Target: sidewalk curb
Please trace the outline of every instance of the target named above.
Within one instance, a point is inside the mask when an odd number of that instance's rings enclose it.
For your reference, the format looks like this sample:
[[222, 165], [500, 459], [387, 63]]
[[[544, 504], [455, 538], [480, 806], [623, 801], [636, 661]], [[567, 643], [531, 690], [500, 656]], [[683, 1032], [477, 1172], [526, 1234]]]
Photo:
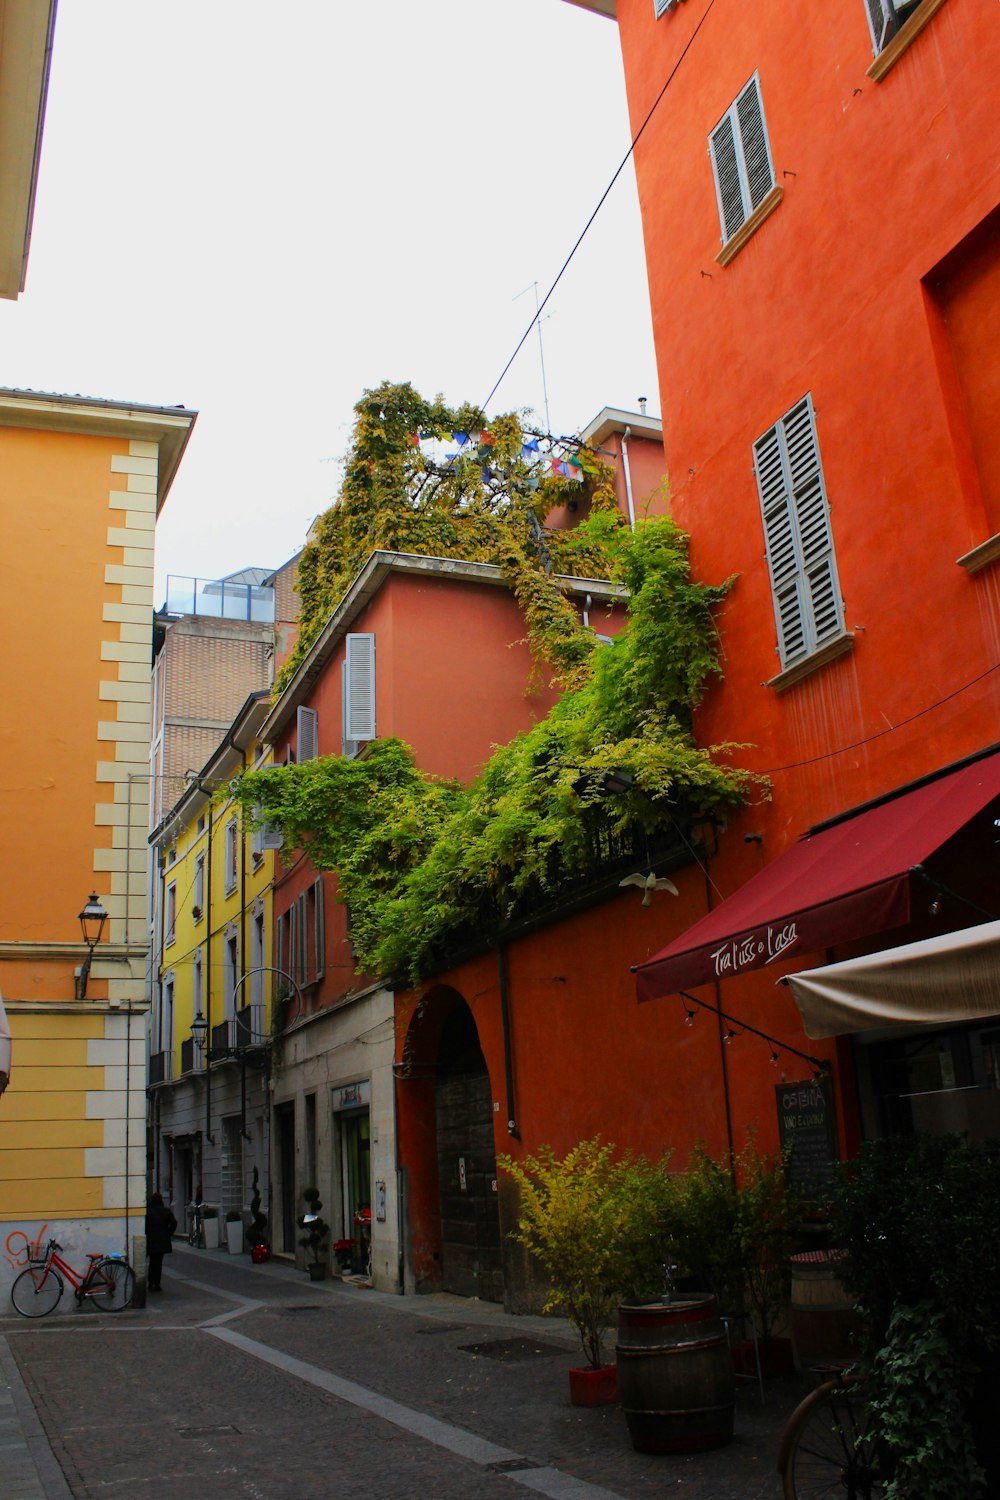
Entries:
[[0, 1332], [0, 1464], [3, 1470], [5, 1500], [72, 1500], [72, 1494], [54, 1455], [5, 1337]]

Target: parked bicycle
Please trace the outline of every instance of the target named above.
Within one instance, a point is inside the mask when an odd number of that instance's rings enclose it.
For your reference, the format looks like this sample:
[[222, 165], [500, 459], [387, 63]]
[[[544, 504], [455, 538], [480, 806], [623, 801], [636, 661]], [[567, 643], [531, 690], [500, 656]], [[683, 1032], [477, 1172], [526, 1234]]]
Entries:
[[88, 1267], [83, 1271], [75, 1269], [61, 1256], [62, 1247], [54, 1240], [48, 1240], [43, 1259], [33, 1260], [14, 1280], [11, 1290], [11, 1298], [14, 1308], [24, 1317], [41, 1317], [55, 1310], [64, 1294], [64, 1276], [73, 1287], [75, 1300], [79, 1306], [88, 1298], [105, 1311], [119, 1311], [127, 1307], [133, 1299], [136, 1276], [123, 1255], [88, 1253]]
[[188, 1243], [194, 1247], [203, 1247], [204, 1243], [203, 1222], [203, 1201], [197, 1200], [188, 1204]]
[[782, 1477], [784, 1500], [882, 1500], [884, 1487], [892, 1480], [895, 1468], [891, 1449], [871, 1434], [863, 1378], [855, 1371], [836, 1370], [800, 1403], [786, 1425], [779, 1448], [778, 1469]]

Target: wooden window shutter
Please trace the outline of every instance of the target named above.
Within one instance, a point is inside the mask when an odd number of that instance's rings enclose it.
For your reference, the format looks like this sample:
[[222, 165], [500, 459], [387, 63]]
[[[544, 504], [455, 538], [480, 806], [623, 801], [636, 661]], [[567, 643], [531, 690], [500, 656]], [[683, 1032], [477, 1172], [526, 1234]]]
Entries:
[[811, 399], [807, 395], [754, 444], [754, 463], [761, 506], [782, 667], [804, 657], [844, 628], [830, 522]]
[[299, 706], [297, 710], [297, 746], [296, 761], [300, 764], [316, 758], [318, 753], [318, 715], [315, 710]]
[[325, 973], [325, 925], [324, 888], [322, 876], [319, 876], [313, 886], [314, 910], [314, 940], [315, 974], [316, 981], [322, 979]]
[[375, 712], [375, 634], [348, 634], [345, 644], [345, 706], [344, 737], [347, 742], [371, 741], [376, 737]]
[[739, 126], [750, 206], [747, 216], [760, 204], [774, 185], [774, 179], [764, 121], [758, 81], [755, 77], [739, 96], [735, 106]]
[[865, 0], [867, 14], [872, 37], [874, 55], [878, 56], [898, 27], [892, 0]]
[[729, 240], [746, 219], [740, 180], [733, 123], [730, 112], [725, 116], [710, 137], [710, 150], [715, 176], [720, 215], [722, 223], [724, 241]]
[[715, 181], [724, 244], [728, 241], [766, 197], [774, 185], [774, 175], [758, 79], [756, 74], [745, 87], [708, 138]]

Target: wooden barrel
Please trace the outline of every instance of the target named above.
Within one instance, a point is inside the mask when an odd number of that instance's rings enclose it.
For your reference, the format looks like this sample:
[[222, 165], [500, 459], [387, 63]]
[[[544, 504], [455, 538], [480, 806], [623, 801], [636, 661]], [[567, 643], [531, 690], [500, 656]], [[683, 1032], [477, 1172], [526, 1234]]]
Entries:
[[791, 1328], [796, 1367], [800, 1372], [815, 1365], [850, 1360], [856, 1353], [856, 1336], [860, 1331], [860, 1322], [851, 1299], [842, 1286], [838, 1273], [838, 1262], [843, 1253], [836, 1250], [803, 1252], [792, 1257], [791, 1305]]
[[734, 1420], [734, 1373], [725, 1333], [715, 1297], [687, 1297], [670, 1303], [624, 1304], [619, 1308], [617, 1353], [619, 1398], [635, 1450], [649, 1454], [699, 1451], [722, 1446], [732, 1440]]

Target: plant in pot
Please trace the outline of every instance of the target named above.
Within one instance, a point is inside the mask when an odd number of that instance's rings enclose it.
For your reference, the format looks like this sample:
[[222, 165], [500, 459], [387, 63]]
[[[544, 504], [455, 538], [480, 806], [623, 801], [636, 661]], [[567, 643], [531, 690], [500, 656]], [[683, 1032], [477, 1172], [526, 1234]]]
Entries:
[[261, 1199], [258, 1170], [255, 1165], [253, 1173], [253, 1190], [250, 1207], [251, 1221], [245, 1236], [251, 1248], [251, 1260], [255, 1265], [269, 1260], [269, 1248], [267, 1244], [267, 1217], [261, 1210]]
[[204, 1245], [206, 1249], [218, 1249], [220, 1242], [219, 1210], [216, 1205], [202, 1204], [202, 1221]]
[[304, 1230], [298, 1244], [312, 1256], [308, 1264], [310, 1278], [314, 1281], [320, 1281], [326, 1278], [327, 1266], [326, 1254], [330, 1238], [330, 1227], [321, 1216], [322, 1204], [318, 1188], [310, 1186], [303, 1189], [302, 1196], [306, 1204], [305, 1211], [298, 1221], [299, 1228]]
[[352, 1268], [353, 1263], [354, 1241], [348, 1238], [341, 1238], [333, 1243], [333, 1249], [339, 1269], [343, 1272], [349, 1272]]
[[996, 1275], [996, 1247], [1000, 1239], [1000, 1141], [976, 1143], [954, 1135], [926, 1135], [865, 1142], [856, 1161], [846, 1164], [833, 1191], [832, 1221], [837, 1244], [844, 1250], [839, 1278], [855, 1300], [863, 1331], [860, 1363], [867, 1374], [873, 1432], [896, 1458], [883, 1493], [887, 1500], [933, 1495], [936, 1500], [964, 1500], [1000, 1493], [1000, 1436], [996, 1415], [1000, 1400], [1000, 1280]]
[[[794, 1363], [791, 1340], [777, 1331], [787, 1322], [791, 1291], [791, 1258], [800, 1210], [787, 1184], [787, 1158], [782, 1154], [770, 1155], [759, 1151], [754, 1133], [735, 1160], [737, 1180], [736, 1234], [742, 1265], [744, 1300], [759, 1336], [756, 1353], [763, 1375], [789, 1374]], [[754, 1351], [744, 1350], [745, 1373], [753, 1373], [749, 1367]]]
[[621, 1165], [617, 1188], [623, 1211], [621, 1284], [625, 1295], [618, 1309], [617, 1361], [620, 1400], [635, 1450], [648, 1453], [681, 1453], [720, 1447], [732, 1440], [735, 1402], [733, 1366], [713, 1284], [718, 1284], [728, 1241], [712, 1237], [732, 1214], [732, 1197], [716, 1191], [715, 1167], [706, 1179], [674, 1176], [669, 1171], [669, 1154], [657, 1161], [627, 1158]]
[[577, 1330], [586, 1366], [569, 1371], [571, 1398], [575, 1405], [609, 1404], [617, 1399], [615, 1367], [606, 1360], [605, 1338], [620, 1301], [621, 1241], [624, 1215], [621, 1197], [614, 1191], [619, 1170], [614, 1160], [612, 1146], [597, 1139], [580, 1142], [560, 1159], [548, 1145], [519, 1161], [507, 1156], [498, 1157], [498, 1167], [514, 1180], [519, 1190], [518, 1219], [511, 1236], [536, 1258], [550, 1284], [543, 1311], [562, 1311]]
[[242, 1254], [243, 1250], [244, 1229], [242, 1213], [237, 1209], [229, 1209], [226, 1214], [226, 1234], [228, 1250], [232, 1254]]

